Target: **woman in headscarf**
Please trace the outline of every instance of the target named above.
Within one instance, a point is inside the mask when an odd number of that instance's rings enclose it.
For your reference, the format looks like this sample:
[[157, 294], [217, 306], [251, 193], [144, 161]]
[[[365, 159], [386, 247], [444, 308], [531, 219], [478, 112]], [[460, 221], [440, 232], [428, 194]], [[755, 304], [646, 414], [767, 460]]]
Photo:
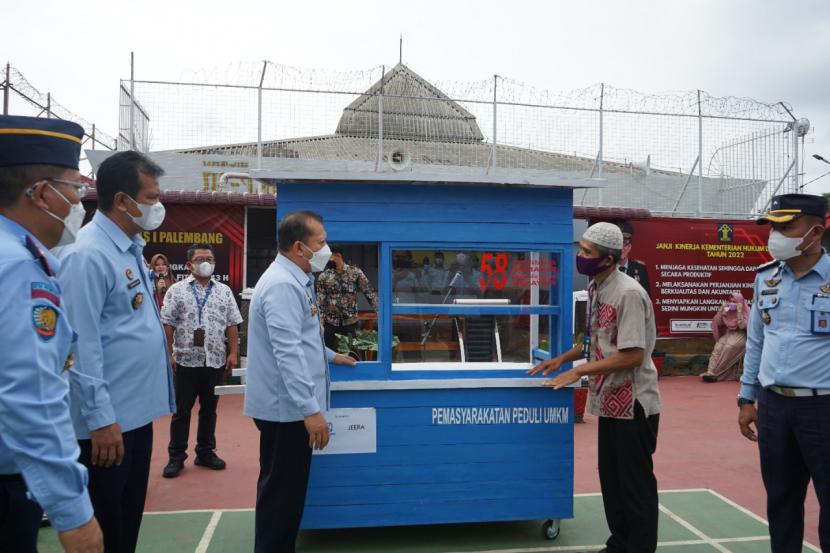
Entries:
[[733, 293], [728, 301], [724, 302], [712, 322], [712, 330], [716, 343], [709, 361], [708, 371], [700, 376], [704, 382], [711, 382], [731, 380], [739, 380], [743, 367], [743, 360], [746, 344], [746, 329], [749, 317], [750, 307], [740, 293]]
[[150, 264], [151, 269], [156, 275], [156, 300], [159, 310], [163, 304], [163, 300], [167, 290], [175, 282], [168, 259], [165, 255], [159, 253], [154, 255], [151, 259]]

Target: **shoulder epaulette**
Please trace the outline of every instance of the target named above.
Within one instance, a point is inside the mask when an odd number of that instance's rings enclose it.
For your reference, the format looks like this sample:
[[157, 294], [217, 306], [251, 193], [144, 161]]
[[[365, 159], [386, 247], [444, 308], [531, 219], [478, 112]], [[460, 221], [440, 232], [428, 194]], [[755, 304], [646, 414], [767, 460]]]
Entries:
[[29, 235], [26, 235], [25, 244], [26, 248], [41, 265], [47, 276], [54, 276], [48, 261], [44, 253]]
[[761, 265], [756, 268], [756, 272], [760, 272], [778, 265], [780, 262], [777, 260], [773, 260], [771, 261]]

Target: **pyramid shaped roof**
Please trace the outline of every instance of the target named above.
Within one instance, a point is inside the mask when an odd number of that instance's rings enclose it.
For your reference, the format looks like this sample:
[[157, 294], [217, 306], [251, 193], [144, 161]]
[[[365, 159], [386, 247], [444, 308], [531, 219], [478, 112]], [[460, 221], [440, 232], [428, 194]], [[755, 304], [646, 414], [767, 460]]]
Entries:
[[418, 140], [465, 143], [483, 142], [484, 137], [473, 115], [434, 86], [400, 62], [366, 91], [345, 108], [336, 130], [337, 135], [365, 138], [378, 138], [378, 110], [381, 93], [383, 97], [383, 138], [406, 140]]

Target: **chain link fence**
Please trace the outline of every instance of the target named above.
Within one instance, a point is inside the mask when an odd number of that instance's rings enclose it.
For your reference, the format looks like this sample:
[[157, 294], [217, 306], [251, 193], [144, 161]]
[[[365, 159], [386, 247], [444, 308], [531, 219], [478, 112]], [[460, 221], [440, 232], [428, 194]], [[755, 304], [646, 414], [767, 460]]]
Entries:
[[[500, 76], [473, 82], [431, 82], [409, 66], [377, 67], [361, 71], [320, 71], [261, 62], [193, 72], [176, 81], [122, 80], [119, 149], [133, 147], [156, 155], [196, 160], [249, 171], [257, 168], [410, 174], [414, 181], [425, 175], [466, 180], [495, 175], [582, 186], [574, 191], [574, 205], [649, 208], [654, 214], [750, 217], [765, 207], [772, 194], [796, 191], [805, 129], [784, 103], [768, 104], [745, 98], [713, 97], [700, 91], [648, 95], [603, 84], [566, 92], [546, 91]], [[216, 189], [217, 178], [176, 183], [180, 188]]]

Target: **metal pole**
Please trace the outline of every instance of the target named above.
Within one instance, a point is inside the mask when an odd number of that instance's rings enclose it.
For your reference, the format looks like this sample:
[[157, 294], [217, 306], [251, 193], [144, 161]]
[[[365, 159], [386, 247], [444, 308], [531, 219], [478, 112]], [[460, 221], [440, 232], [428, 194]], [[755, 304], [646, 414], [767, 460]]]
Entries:
[[702, 115], [701, 92], [698, 88], [697, 94], [698, 106], [698, 147], [699, 151], [698, 158], [698, 205], [697, 214], [700, 218], [703, 212], [703, 165], [702, 160], [703, 134]]
[[793, 157], [792, 155], [793, 171], [792, 179], [793, 185], [792, 192], [796, 193], [800, 192], [799, 187], [799, 146], [798, 142], [799, 136], [798, 122], [796, 120], [793, 124], [792, 134], [793, 144]]
[[47, 118], [51, 118], [51, 93], [47, 91], [47, 97], [46, 116]]
[[93, 122], [92, 127], [92, 136], [91, 134], [92, 142], [92, 149], [95, 150], [95, 146], [96, 140], [95, 136], [96, 132], [96, 126]]
[[385, 82], [385, 64], [382, 68], [382, 73], [378, 99], [378, 148], [375, 171], [378, 171], [381, 165], [383, 157], [383, 94]]
[[261, 170], [262, 154], [262, 89], [267, 68], [267, 60], [263, 62], [263, 67], [261, 75], [261, 78], [258, 89], [258, 112], [257, 121], [258, 125], [257, 138], [257, 170]]
[[130, 147], [131, 150], [135, 150], [135, 129], [134, 125], [135, 121], [134, 106], [134, 52], [131, 52], [130, 61], [130, 102], [129, 125]]
[[4, 89], [3, 112], [4, 115], [8, 115], [9, 106], [10, 86], [10, 63], [6, 63], [6, 76]]
[[243, 223], [243, 243], [242, 286], [243, 290], [247, 288], [247, 273], [248, 251], [248, 220], [249, 208], [246, 204], [244, 208]]
[[495, 171], [497, 163], [497, 87], [498, 75], [494, 75], [494, 83], [493, 106], [493, 140], [491, 158], [491, 170]]
[[[597, 162], [598, 166], [598, 178], [602, 180], [603, 174], [603, 152], [604, 124], [604, 113], [603, 109], [604, 105], [604, 83], [601, 83], [601, 91], [599, 111], [599, 137], [598, 160]], [[598, 188], [598, 205], [603, 206], [603, 188]]]

